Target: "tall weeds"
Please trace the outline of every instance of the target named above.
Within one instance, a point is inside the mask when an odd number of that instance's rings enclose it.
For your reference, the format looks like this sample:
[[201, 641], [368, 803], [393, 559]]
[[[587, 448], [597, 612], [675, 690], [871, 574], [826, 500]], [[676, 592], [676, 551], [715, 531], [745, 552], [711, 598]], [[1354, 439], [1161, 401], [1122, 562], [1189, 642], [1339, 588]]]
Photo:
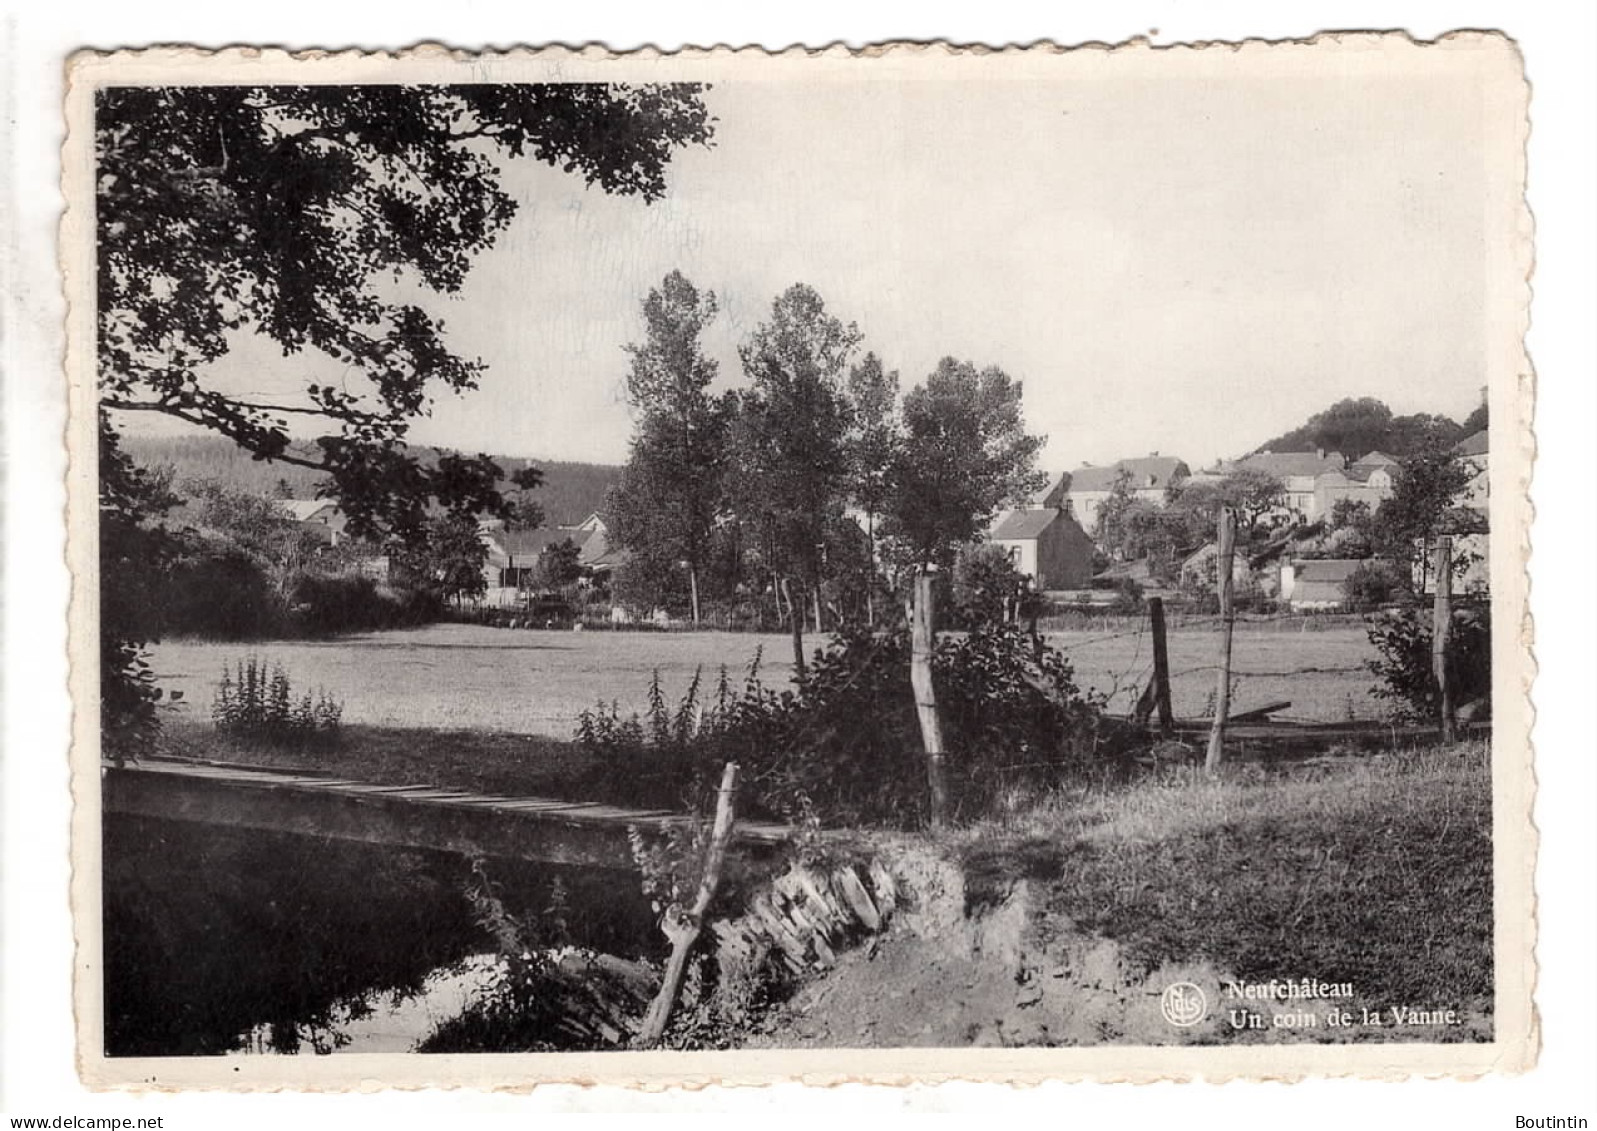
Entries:
[[289, 676], [280, 664], [268, 665], [253, 654], [229, 667], [225, 665], [211, 707], [212, 722], [220, 732], [238, 738], [299, 746], [335, 742], [341, 730], [343, 703], [322, 688], [295, 695]]

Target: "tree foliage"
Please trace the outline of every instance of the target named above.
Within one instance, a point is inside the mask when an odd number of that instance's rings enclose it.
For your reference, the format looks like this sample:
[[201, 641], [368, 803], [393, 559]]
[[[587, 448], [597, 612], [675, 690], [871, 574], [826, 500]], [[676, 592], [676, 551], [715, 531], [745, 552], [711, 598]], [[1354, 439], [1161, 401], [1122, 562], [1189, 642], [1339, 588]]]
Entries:
[[848, 492], [847, 435], [851, 413], [842, 382], [861, 339], [858, 329], [828, 313], [820, 296], [808, 285], [795, 284], [775, 299], [769, 319], [757, 326], [740, 352], [749, 387], [741, 398], [736, 435], [737, 509], [755, 533], [756, 543], [769, 568], [813, 588], [821, 578], [828, 526], [840, 513]]
[[488, 559], [488, 548], [476, 519], [465, 515], [439, 513], [427, 520], [421, 535], [395, 540], [390, 544], [391, 568], [407, 583], [441, 601], [481, 595], [487, 588], [485, 569]]
[[1237, 515], [1243, 537], [1250, 538], [1256, 535], [1263, 520], [1282, 503], [1285, 497], [1285, 486], [1280, 478], [1258, 469], [1243, 467], [1224, 477], [1215, 487], [1215, 504], [1231, 507]]
[[538, 559], [538, 578], [545, 588], [557, 590], [574, 583], [581, 577], [580, 548], [572, 539], [567, 538], [544, 547]]
[[1338, 452], [1352, 461], [1378, 450], [1395, 457], [1407, 455], [1431, 444], [1451, 444], [1477, 429], [1461, 426], [1446, 416], [1421, 413], [1397, 417], [1384, 402], [1374, 397], [1345, 398], [1313, 415], [1306, 423], [1263, 444], [1259, 449], [1279, 452], [1324, 450]]
[[1119, 557], [1139, 557], [1128, 544], [1129, 526], [1128, 520], [1138, 503], [1131, 486], [1133, 477], [1128, 469], [1121, 469], [1115, 476], [1108, 494], [1097, 510], [1096, 532], [1098, 542]]
[[98, 460], [101, 485], [98, 508], [100, 576], [102, 580], [99, 619], [101, 636], [100, 663], [102, 745], [108, 754], [121, 759], [148, 751], [157, 730], [156, 708], [160, 695], [142, 648], [161, 635], [162, 582], [175, 546], [169, 534], [152, 523], [181, 501], [171, 490], [170, 477], [140, 468], [121, 450], [116, 433], [102, 417], [98, 423]]
[[906, 394], [902, 408], [903, 440], [892, 463], [883, 532], [896, 543], [900, 555], [908, 564], [950, 566], [957, 547], [977, 539], [1005, 504], [1021, 505], [1047, 482], [1034, 465], [1045, 438], [1027, 433], [1021, 409], [1022, 385], [995, 366], [978, 371], [972, 363], [943, 358], [924, 384]]
[[1474, 533], [1485, 529], [1477, 513], [1458, 506], [1457, 502], [1467, 491], [1475, 469], [1448, 446], [1434, 443], [1398, 462], [1392, 496], [1384, 501], [1373, 517], [1371, 529], [1378, 553], [1396, 562], [1419, 564], [1431, 539], [1438, 535]]
[[701, 335], [717, 313], [714, 293], [700, 291], [679, 272], [673, 271], [644, 300], [645, 341], [627, 347], [632, 362], [626, 387], [636, 420], [628, 465], [608, 504], [612, 540], [633, 558], [628, 573], [637, 592], [650, 604], [665, 603], [667, 594], [676, 591], [676, 573], [684, 563], [695, 581], [709, 553], [712, 533], [723, 503], [723, 483], [732, 400], [709, 392], [718, 366], [702, 352]]
[[[101, 400], [102, 604], [113, 612], [101, 622], [103, 722], [109, 740], [124, 726], [151, 726], [149, 674], [138, 657], [161, 626], [128, 620], [150, 558], [128, 559], [133, 530], [161, 512], [160, 501], [117, 447], [107, 410], [159, 414], [225, 436], [256, 457], [321, 471], [356, 535], [421, 535], [436, 509], [463, 517], [511, 510], [498, 489], [502, 471], [491, 459], [442, 453], [423, 461], [404, 444], [409, 425], [438, 394], [474, 388], [483, 363], [455, 355], [440, 319], [402, 295], [417, 289], [445, 295], [459, 291], [471, 263], [508, 226], [518, 204], [499, 184], [501, 161], [528, 158], [561, 168], [609, 192], [657, 199], [669, 160], [681, 146], [710, 143], [714, 127], [696, 85], [472, 85], [126, 87], [97, 91], [95, 128], [97, 373]], [[208, 370], [246, 332], [266, 337], [289, 359], [312, 350], [342, 364], [346, 376], [337, 386], [311, 382], [278, 404], [217, 388]], [[290, 419], [316, 437], [312, 444], [294, 443]], [[535, 469], [511, 477], [521, 487], [537, 484]]]
[[293, 582], [322, 551], [323, 543], [291, 516], [275, 498], [233, 488], [215, 480], [202, 478], [183, 482], [182, 492], [190, 501], [190, 510], [198, 524], [225, 537], [232, 546], [246, 554], [269, 579], [280, 599], [286, 601], [292, 590]]
[[886, 370], [875, 352], [868, 352], [860, 363], [850, 368], [847, 385], [851, 427], [847, 440], [850, 500], [866, 515], [868, 531], [873, 534], [875, 521], [881, 514], [888, 496], [893, 459], [900, 440], [900, 424], [898, 416], [899, 372]]
[[[1430, 609], [1409, 607], [1387, 611], [1372, 618], [1366, 633], [1379, 655], [1365, 664], [1381, 680], [1372, 690], [1375, 696], [1389, 702], [1400, 717], [1415, 721], [1433, 721], [1440, 715], [1441, 695], [1432, 667], [1433, 615]], [[1491, 620], [1489, 607], [1466, 607], [1453, 610], [1448, 650], [1444, 658], [1449, 686], [1457, 705], [1491, 698]]]
[[951, 589], [953, 607], [960, 623], [972, 627], [995, 624], [1015, 618], [1028, 591], [1027, 578], [1016, 567], [1009, 552], [1000, 546], [989, 544], [971, 548], [960, 556], [954, 567]]
[[[678, 147], [709, 142], [712, 126], [695, 86], [497, 85], [476, 86], [122, 87], [99, 91], [96, 116], [99, 375], [104, 406], [166, 415], [227, 436], [260, 457], [324, 470], [355, 529], [419, 530], [431, 502], [465, 513], [500, 510], [499, 469], [485, 457], [445, 456], [427, 466], [406, 451], [404, 434], [435, 394], [474, 388], [483, 366], [450, 350], [442, 322], [420, 306], [397, 297], [406, 282], [443, 295], [460, 290], [472, 260], [506, 228], [518, 206], [499, 184], [500, 161], [526, 157], [565, 169], [608, 192], [655, 198], [663, 191], [665, 165]], [[337, 385], [306, 384], [303, 395], [276, 405], [248, 399], [208, 385], [206, 366], [226, 353], [240, 331], [264, 335], [290, 357], [312, 349], [346, 365], [352, 379]], [[292, 417], [326, 430], [312, 448], [293, 445], [287, 420]]]

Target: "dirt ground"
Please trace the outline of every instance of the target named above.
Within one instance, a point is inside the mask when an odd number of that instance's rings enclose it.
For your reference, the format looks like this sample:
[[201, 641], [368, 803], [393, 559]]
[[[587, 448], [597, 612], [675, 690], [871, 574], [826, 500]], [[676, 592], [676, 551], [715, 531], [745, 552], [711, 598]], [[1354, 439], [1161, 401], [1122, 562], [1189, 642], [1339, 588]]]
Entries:
[[1210, 1000], [1218, 1000], [1223, 975], [1207, 965], [1169, 965], [1147, 974], [1128, 966], [1113, 940], [1068, 936], [1042, 942], [1043, 923], [1028, 882], [1019, 880], [1000, 904], [971, 913], [959, 868], [927, 854], [896, 859], [894, 870], [915, 894], [913, 903], [883, 938], [841, 955], [835, 968], [790, 999], [747, 1047], [1021, 1047], [1095, 1045], [1106, 1043], [1167, 1044], [1216, 1039], [1215, 1018], [1192, 1029], [1176, 1029], [1163, 1020], [1159, 1007], [1160, 990], [1172, 981], [1191, 981], [1209, 988]]

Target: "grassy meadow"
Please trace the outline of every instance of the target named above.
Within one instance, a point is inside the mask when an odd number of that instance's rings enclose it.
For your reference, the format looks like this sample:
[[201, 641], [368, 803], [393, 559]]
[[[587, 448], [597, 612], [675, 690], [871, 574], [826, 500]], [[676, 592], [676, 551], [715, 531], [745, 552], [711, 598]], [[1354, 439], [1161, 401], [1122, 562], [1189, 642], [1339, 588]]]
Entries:
[[[170, 720], [181, 727], [206, 723], [223, 666], [251, 654], [284, 667], [297, 691], [324, 688], [343, 701], [346, 727], [571, 737], [580, 711], [602, 701], [618, 701], [624, 712], [645, 710], [651, 676], [658, 670], [668, 702], [680, 698], [699, 669], [708, 692], [724, 664], [736, 686], [758, 650], [763, 682], [779, 689], [791, 676], [791, 645], [788, 636], [713, 632], [562, 632], [441, 624], [414, 629], [346, 636], [334, 640], [231, 643], [170, 640], [153, 648], [154, 669], [163, 686], [184, 693]], [[1357, 624], [1308, 633], [1262, 621], [1238, 624], [1233, 653], [1233, 703], [1239, 711], [1272, 700], [1293, 701], [1285, 716], [1327, 722], [1383, 716], [1382, 704], [1369, 695], [1373, 678], [1362, 666], [1374, 653]], [[1071, 658], [1079, 686], [1109, 695], [1111, 709], [1124, 714], [1152, 670], [1151, 641], [1144, 626], [1114, 627], [1105, 630], [1051, 633], [1048, 640]], [[1173, 699], [1177, 716], [1203, 716], [1212, 701], [1220, 636], [1212, 627], [1172, 628], [1169, 644]], [[807, 647], [821, 647], [826, 638], [811, 635]]]
[[[1245, 982], [1312, 977], [1356, 988], [1348, 1008], [1390, 1013], [1393, 1007], [1457, 1009], [1458, 1025], [1438, 1029], [1366, 1028], [1355, 1039], [1481, 1040], [1490, 1038], [1493, 988], [1490, 744], [1471, 742], [1360, 758], [1331, 758], [1280, 768], [1241, 766], [1219, 780], [1182, 768], [1119, 790], [1022, 802], [1009, 815], [967, 829], [959, 846], [968, 898], [980, 902], [984, 886], [997, 898], [1021, 876], [1039, 890], [1035, 945], [1046, 946], [1054, 933], [1113, 940], [1128, 965], [1145, 973], [1199, 959]], [[1336, 1030], [1319, 1029], [1306, 1039], [1340, 1039]]]

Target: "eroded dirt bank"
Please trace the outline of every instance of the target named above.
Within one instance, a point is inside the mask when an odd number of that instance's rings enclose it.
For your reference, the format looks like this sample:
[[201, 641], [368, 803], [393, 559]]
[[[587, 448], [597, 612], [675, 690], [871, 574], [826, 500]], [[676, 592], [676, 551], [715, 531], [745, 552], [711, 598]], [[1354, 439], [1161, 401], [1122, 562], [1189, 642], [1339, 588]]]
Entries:
[[886, 932], [838, 956], [835, 967], [801, 989], [767, 1019], [767, 1029], [748, 1043], [752, 1047], [901, 1047], [1086, 1045], [1120, 1041], [1143, 1044], [1195, 1039], [1213, 1026], [1176, 1030], [1161, 1015], [1159, 994], [1169, 982], [1191, 981], [1217, 994], [1224, 974], [1207, 965], [1166, 965], [1146, 974], [1125, 961], [1116, 942], [1066, 933], [1041, 918], [1031, 881], [1016, 880], [996, 903], [971, 898], [961, 866], [926, 849], [893, 851], [890, 864], [904, 899]]

